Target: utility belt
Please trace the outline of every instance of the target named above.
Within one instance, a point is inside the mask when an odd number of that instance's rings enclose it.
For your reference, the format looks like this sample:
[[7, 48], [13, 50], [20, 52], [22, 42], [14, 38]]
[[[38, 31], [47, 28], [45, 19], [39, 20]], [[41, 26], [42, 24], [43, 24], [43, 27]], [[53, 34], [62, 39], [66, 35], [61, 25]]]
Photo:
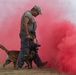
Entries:
[[[36, 37], [36, 32], [29, 31], [29, 33], [32, 39], [35, 39]], [[23, 31], [21, 31], [19, 35], [21, 36], [25, 36], [25, 32]]]

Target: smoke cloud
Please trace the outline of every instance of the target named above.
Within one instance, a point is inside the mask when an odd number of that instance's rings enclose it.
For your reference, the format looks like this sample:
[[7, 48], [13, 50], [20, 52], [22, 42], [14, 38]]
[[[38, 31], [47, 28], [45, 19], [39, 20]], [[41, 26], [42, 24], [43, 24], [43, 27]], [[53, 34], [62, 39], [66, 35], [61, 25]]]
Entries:
[[[3, 44], [6, 48], [10, 50], [15, 49], [20, 50], [20, 41], [19, 37], [20, 25], [20, 20], [22, 15], [26, 10], [30, 10], [34, 5], [39, 5], [41, 7], [42, 11], [42, 15], [40, 15], [36, 18], [35, 18], [37, 22], [37, 39], [38, 39], [40, 44], [41, 44], [41, 48], [39, 50], [39, 54], [43, 62], [44, 61], [48, 61], [48, 65], [47, 63], [46, 67], [52, 68], [57, 71], [66, 73], [74, 75], [75, 74], [76, 74], [75, 70], [76, 70], [76, 52], [76, 30], [75, 21], [76, 17], [74, 17], [76, 11], [74, 10], [76, 9], [73, 4], [76, 1], [72, 0], [43, 0], [45, 1], [37, 0], [32, 1], [28, 0], [10, 0], [6, 1], [4, 0], [0, 0], [0, 44]], [[3, 63], [5, 59], [6, 55], [6, 53], [0, 49], [0, 63]]]

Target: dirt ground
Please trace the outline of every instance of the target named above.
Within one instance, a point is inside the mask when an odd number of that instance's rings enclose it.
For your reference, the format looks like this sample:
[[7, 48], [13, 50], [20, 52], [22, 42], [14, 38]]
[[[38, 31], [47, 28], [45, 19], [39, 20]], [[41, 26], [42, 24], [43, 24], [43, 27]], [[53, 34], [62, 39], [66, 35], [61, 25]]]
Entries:
[[0, 66], [0, 75], [64, 75], [66, 74], [61, 74], [54, 71], [48, 68], [44, 68], [40, 69], [35, 67], [33, 69], [23, 68], [20, 70], [18, 70], [14, 69], [12, 65], [6, 66], [6, 68], [2, 68], [4, 67], [1, 65]]

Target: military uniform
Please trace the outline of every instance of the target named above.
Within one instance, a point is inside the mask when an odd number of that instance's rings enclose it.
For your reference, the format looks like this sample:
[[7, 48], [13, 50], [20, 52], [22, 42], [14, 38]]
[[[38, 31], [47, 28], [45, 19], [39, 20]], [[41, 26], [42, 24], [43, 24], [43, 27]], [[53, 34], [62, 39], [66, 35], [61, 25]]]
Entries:
[[[33, 39], [36, 37], [35, 32], [37, 26], [33, 16], [32, 17], [31, 11], [27, 10], [29, 11], [24, 12], [23, 17], [22, 15], [21, 22], [20, 33], [21, 45], [20, 52], [18, 58], [18, 66], [21, 67], [23, 66], [25, 60], [28, 59], [25, 57], [29, 54], [30, 50], [29, 40], [27, 39], [25, 34], [23, 25], [24, 21], [23, 23], [25, 17], [28, 17], [29, 19], [29, 21], [27, 25], [28, 25], [28, 29], [29, 33], [34, 33], [34, 35]], [[42, 62], [39, 56], [37, 50], [34, 56], [33, 60], [38, 67], [43, 64], [42, 63]], [[34, 42], [34, 40], [31, 41]]]

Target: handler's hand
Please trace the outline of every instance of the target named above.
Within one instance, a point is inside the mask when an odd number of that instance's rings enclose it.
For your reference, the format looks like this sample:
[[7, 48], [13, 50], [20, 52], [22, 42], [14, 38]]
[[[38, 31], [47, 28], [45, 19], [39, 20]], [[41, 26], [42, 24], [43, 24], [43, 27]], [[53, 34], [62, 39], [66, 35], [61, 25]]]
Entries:
[[26, 36], [27, 39], [31, 39], [31, 36], [29, 35]]

